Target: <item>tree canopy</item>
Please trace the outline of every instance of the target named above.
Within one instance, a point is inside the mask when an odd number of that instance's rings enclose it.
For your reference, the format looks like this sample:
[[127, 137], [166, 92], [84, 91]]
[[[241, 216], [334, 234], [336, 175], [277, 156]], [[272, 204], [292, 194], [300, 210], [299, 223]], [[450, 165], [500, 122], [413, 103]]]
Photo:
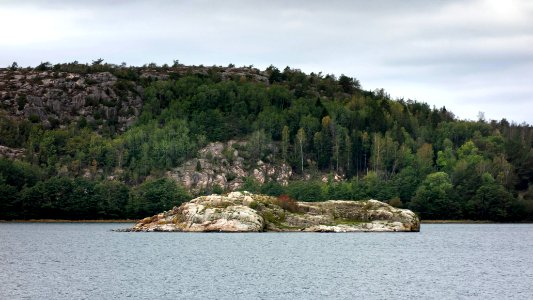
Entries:
[[[212, 141], [247, 140], [250, 160], [265, 159], [275, 164], [288, 163], [294, 172], [288, 187], [269, 181], [262, 186], [244, 177], [245, 186], [276, 195], [287, 194], [297, 200], [354, 199], [375, 198], [415, 210], [425, 218], [486, 219], [501, 221], [531, 219], [533, 179], [533, 130], [530, 125], [510, 123], [506, 120], [461, 121], [444, 108], [431, 108], [427, 103], [402, 99], [391, 99], [384, 89], [364, 91], [356, 78], [302, 72], [288, 67], [282, 70], [272, 66], [261, 73], [268, 79], [260, 82], [250, 75], [223, 78], [219, 71], [224, 69], [214, 67], [203, 73], [180, 75], [171, 71], [182, 66], [166, 67], [170, 74], [167, 79], [140, 78], [141, 68], [109, 65], [97, 59], [92, 65], [43, 63], [35, 69], [77, 72], [110, 72], [119, 78], [119, 89], [134, 83], [143, 86], [143, 108], [134, 124], [123, 133], [94, 129], [111, 125], [110, 120], [86, 120], [49, 127], [0, 114], [0, 145], [25, 148], [25, 158], [17, 160], [0, 159], [0, 218], [109, 218], [138, 217], [168, 209], [192, 196], [166, 177], [165, 172], [197, 156], [197, 151]], [[342, 182], [321, 180], [328, 174], [342, 178]], [[153, 69], [164, 67], [148, 66]]]

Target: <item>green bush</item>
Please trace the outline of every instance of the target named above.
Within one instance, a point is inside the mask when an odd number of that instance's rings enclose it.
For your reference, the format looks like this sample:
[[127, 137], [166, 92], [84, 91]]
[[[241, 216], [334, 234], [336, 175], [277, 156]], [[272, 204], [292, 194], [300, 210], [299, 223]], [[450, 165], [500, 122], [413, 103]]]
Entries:
[[316, 201], [322, 201], [326, 199], [322, 194], [322, 185], [320, 182], [312, 181], [293, 181], [295, 182], [290, 182], [286, 189], [288, 196], [294, 199], [301, 201], [313, 202]]
[[139, 186], [133, 189], [130, 199], [130, 213], [132, 217], [139, 218], [145, 216], [149, 216], [170, 209], [174, 206], [178, 206], [182, 203], [191, 199], [191, 195], [182, 188], [178, 186], [174, 180], [167, 178], [161, 178], [159, 179], [155, 179], [147, 180]]
[[38, 115], [32, 114], [29, 117], [29, 121], [32, 123], [38, 123], [40, 121], [40, 117]]
[[260, 187], [261, 189], [260, 183], [256, 181], [253, 177], [246, 177], [242, 186], [240, 189], [242, 191], [247, 191], [252, 193], [256, 193], [260, 192]]
[[212, 188], [212, 192], [215, 194], [219, 194], [219, 195], [224, 193], [224, 189], [219, 185], [214, 185]]
[[261, 194], [264, 194], [277, 197], [285, 193], [285, 191], [284, 187], [280, 184], [272, 180], [271, 180], [261, 186], [260, 190]]

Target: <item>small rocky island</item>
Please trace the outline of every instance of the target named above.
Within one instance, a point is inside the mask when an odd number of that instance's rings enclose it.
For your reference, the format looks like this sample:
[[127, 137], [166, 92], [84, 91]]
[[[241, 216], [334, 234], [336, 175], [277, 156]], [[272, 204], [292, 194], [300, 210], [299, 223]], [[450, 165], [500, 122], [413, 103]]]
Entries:
[[160, 231], [165, 232], [244, 232], [284, 231], [323, 232], [418, 232], [420, 228], [420, 220], [411, 210], [395, 208], [385, 203], [376, 200], [358, 201], [332, 200], [321, 202], [297, 202], [287, 197], [274, 197], [243, 192], [233, 192], [226, 195], [219, 195], [201, 196], [172, 209], [141, 220], [132, 228], [125, 231], [144, 232]]

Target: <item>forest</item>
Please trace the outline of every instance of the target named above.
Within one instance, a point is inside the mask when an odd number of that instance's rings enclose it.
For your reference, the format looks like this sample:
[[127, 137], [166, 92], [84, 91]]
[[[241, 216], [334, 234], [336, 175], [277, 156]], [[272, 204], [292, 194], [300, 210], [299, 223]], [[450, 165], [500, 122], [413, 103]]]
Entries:
[[[457, 119], [446, 107], [437, 108], [409, 99], [393, 99], [382, 89], [365, 91], [357, 79], [342, 75], [307, 74], [297, 69], [270, 67], [263, 71], [249, 68], [267, 76], [268, 82], [257, 81], [254, 76], [238, 75], [225, 79], [219, 74], [225, 67], [213, 67], [201, 74], [172, 74], [172, 66], [144, 66], [158, 70], [165, 70], [170, 76], [164, 80], [140, 77], [143, 68], [104, 64], [100, 61], [91, 65], [74, 63], [53, 65], [44, 63], [34, 69], [80, 73], [109, 72], [118, 78], [113, 87], [118, 93], [138, 93], [133, 84], [142, 85], [142, 110], [133, 124], [124, 133], [116, 129], [117, 120], [101, 116], [95, 120], [79, 118], [74, 122], [46, 126], [32, 118], [15, 118], [0, 110], [0, 146], [25, 149], [23, 159], [0, 158], [0, 219], [137, 219], [169, 209], [198, 195], [179, 185], [165, 173], [194, 157], [200, 149], [212, 141], [245, 140], [249, 146], [241, 151], [251, 164], [258, 160], [290, 164], [293, 174], [287, 186], [271, 180], [262, 184], [251, 178], [244, 178], [242, 189], [276, 196], [285, 195], [300, 201], [320, 201], [330, 199], [362, 200], [372, 198], [415, 211], [424, 219], [485, 220], [504, 222], [533, 221], [533, 129], [529, 124], [480, 118], [475, 121]], [[216, 186], [199, 194], [229, 192], [223, 188]], [[326, 173], [328, 180], [320, 180]]]

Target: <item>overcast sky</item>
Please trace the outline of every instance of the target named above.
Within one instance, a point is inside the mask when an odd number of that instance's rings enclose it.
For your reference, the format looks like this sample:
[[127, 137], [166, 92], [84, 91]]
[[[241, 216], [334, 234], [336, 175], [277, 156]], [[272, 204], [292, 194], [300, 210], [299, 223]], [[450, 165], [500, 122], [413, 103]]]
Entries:
[[444, 106], [460, 119], [477, 119], [478, 112], [484, 112], [486, 119], [506, 119], [533, 124], [533, 0], [516, 0], [430, 1], [426, 0], [326, 1], [261, 1], [245, 0], [223, 1], [172, 1], [54, 0], [0, 0], [0, 66], [9, 66], [14, 60], [21, 66], [34, 66], [43, 61], [54, 63], [75, 61], [86, 62], [101, 58], [110, 63], [137, 65], [153, 62], [160, 64], [169, 63], [176, 59], [185, 64], [224, 65], [253, 65], [262, 69], [272, 64], [282, 69], [287, 65], [308, 72], [343, 74], [359, 79], [365, 89], [383, 88], [395, 98], [415, 99], [439, 107]]

